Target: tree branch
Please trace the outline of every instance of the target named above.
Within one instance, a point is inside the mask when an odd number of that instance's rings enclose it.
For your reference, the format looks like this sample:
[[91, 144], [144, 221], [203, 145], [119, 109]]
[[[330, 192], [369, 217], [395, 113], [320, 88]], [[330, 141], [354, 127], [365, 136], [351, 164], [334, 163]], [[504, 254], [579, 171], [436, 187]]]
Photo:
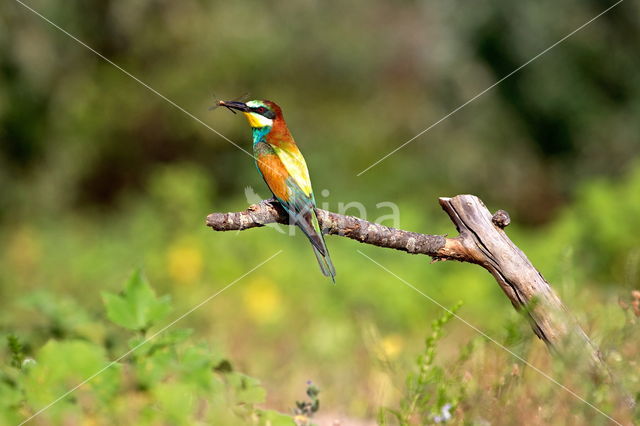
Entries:
[[[429, 235], [406, 231], [389, 227], [354, 217], [339, 214], [320, 209], [316, 209], [318, 220], [324, 234], [343, 236], [366, 244], [403, 251], [412, 254], [423, 254], [438, 259], [447, 259], [466, 260], [459, 255], [461, 245], [457, 238], [446, 238], [440, 235]], [[275, 199], [271, 199], [249, 206], [246, 211], [230, 213], [212, 213], [207, 216], [206, 225], [217, 231], [236, 231], [249, 229], [275, 223], [290, 225], [289, 216]]]
[[[490, 272], [514, 307], [528, 318], [535, 333], [556, 353], [574, 353], [576, 349], [588, 358], [601, 375], [609, 376], [608, 370], [589, 338], [562, 303], [549, 284], [518, 247], [511, 241], [503, 230], [510, 222], [509, 215], [501, 209], [493, 216], [478, 197], [471, 195], [459, 195], [452, 198], [439, 198], [440, 204], [457, 228], [459, 236], [450, 239], [440, 235], [428, 235], [391, 228], [354, 217], [316, 209], [317, 216], [324, 233], [346, 237], [367, 244], [404, 251], [413, 254], [422, 254], [430, 256], [435, 260], [454, 260], [478, 264]], [[266, 225], [272, 223], [289, 224], [289, 216], [276, 200], [266, 200], [251, 206], [243, 212], [210, 214], [207, 218], [206, 225], [217, 231], [243, 230]]]

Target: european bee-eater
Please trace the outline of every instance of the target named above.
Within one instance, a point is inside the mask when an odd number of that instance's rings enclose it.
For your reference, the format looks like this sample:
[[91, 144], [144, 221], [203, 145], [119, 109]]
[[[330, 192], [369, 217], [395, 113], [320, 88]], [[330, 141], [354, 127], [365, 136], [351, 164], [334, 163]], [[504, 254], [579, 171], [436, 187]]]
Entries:
[[234, 101], [219, 101], [218, 104], [233, 110], [241, 111], [247, 119], [252, 129], [254, 158], [258, 169], [271, 191], [290, 216], [292, 222], [300, 228], [309, 239], [323, 274], [330, 277], [334, 283], [336, 274], [315, 213], [315, 200], [306, 163], [293, 138], [284, 120], [281, 108], [270, 100], [254, 100], [246, 103]]

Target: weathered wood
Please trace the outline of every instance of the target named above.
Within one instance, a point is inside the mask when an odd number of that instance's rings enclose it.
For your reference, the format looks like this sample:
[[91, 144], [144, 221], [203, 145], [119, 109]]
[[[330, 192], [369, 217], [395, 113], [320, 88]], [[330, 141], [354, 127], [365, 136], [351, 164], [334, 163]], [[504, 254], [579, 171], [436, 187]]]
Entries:
[[[397, 229], [374, 223], [351, 216], [342, 215], [324, 210], [316, 209], [318, 220], [324, 234], [343, 236], [367, 244], [399, 250], [414, 254], [425, 254], [433, 257], [450, 258], [453, 254], [447, 244], [447, 240], [444, 236], [421, 234]], [[277, 201], [271, 199], [249, 206], [244, 212], [226, 213], [213, 213], [207, 216], [206, 225], [217, 231], [243, 230], [275, 223], [290, 225], [289, 216]], [[458, 244], [454, 241], [450, 243]]]
[[[428, 235], [388, 227], [354, 217], [316, 209], [318, 220], [324, 233], [346, 237], [367, 244], [404, 251], [413, 254], [422, 254], [430, 256], [435, 260], [453, 260], [478, 264], [490, 272], [514, 307], [528, 318], [535, 333], [554, 352], [562, 354], [579, 352], [585, 359], [590, 359], [598, 375], [607, 378], [609, 373], [596, 348], [574, 318], [569, 313], [549, 284], [523, 253], [509, 238], [503, 229], [511, 222], [508, 213], [500, 210], [493, 216], [478, 197], [471, 195], [459, 195], [452, 198], [439, 198], [440, 204], [455, 225], [459, 233], [457, 237], [449, 238], [439, 235]], [[266, 225], [270, 223], [289, 224], [289, 217], [276, 200], [266, 200], [251, 206], [243, 212], [210, 214], [207, 218], [206, 225], [217, 231], [242, 230]]]
[[454, 223], [459, 233], [459, 239], [465, 253], [465, 261], [475, 263], [488, 270], [493, 276], [514, 307], [527, 315], [536, 334], [553, 349], [558, 350], [564, 345], [577, 339], [593, 360], [597, 363], [601, 362], [596, 349], [582, 329], [570, 315], [549, 284], [521, 250], [512, 242], [502, 228], [508, 222], [506, 212], [500, 211], [493, 216], [479, 198], [471, 195], [462, 195], [452, 198], [439, 198], [440, 204]]

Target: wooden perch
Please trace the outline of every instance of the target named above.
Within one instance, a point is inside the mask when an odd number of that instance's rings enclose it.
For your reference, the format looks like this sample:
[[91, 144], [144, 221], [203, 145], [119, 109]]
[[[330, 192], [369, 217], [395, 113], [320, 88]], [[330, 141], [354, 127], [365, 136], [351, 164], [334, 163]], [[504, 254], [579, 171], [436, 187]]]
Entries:
[[[609, 376], [608, 370], [588, 337], [569, 313], [543, 276], [534, 267], [523, 252], [511, 241], [503, 230], [510, 222], [509, 215], [501, 209], [493, 216], [480, 199], [472, 195], [459, 195], [452, 198], [439, 198], [440, 204], [456, 226], [459, 233], [458, 237], [449, 238], [439, 235], [427, 235], [392, 228], [353, 217], [316, 209], [319, 222], [325, 234], [343, 236], [367, 244], [404, 251], [413, 254], [422, 254], [430, 256], [435, 260], [453, 260], [478, 264], [490, 272], [514, 307], [528, 317], [534, 332], [556, 353], [566, 354], [570, 348], [573, 354], [576, 350], [587, 357], [600, 373]], [[218, 231], [242, 230], [263, 226], [270, 223], [289, 224], [289, 217], [276, 200], [266, 200], [249, 207], [246, 211], [233, 213], [212, 213], [207, 218], [206, 225]]]

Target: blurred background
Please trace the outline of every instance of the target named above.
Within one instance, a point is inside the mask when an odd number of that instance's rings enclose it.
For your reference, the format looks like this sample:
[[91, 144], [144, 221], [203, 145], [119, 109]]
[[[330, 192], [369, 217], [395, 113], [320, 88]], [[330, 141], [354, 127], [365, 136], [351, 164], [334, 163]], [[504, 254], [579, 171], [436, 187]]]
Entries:
[[[595, 340], [606, 347], [610, 332], [627, 318], [616, 302], [640, 285], [640, 142], [640, 58], [638, 54], [640, 5], [626, 1], [359, 177], [361, 171], [611, 5], [602, 0], [516, 3], [505, 1], [302, 1], [298, 2], [122, 0], [30, 0], [28, 5], [249, 151], [250, 132], [245, 119], [221, 109], [207, 111], [216, 98], [230, 99], [243, 94], [278, 102], [310, 168], [317, 200], [333, 210], [350, 201], [363, 202], [370, 220], [390, 212], [375, 205], [387, 200], [400, 206], [400, 227], [416, 232], [456, 234], [436, 198], [470, 192], [480, 197], [492, 211], [502, 207], [513, 215], [509, 234], [551, 283]], [[20, 334], [35, 348], [48, 339], [80, 333], [69, 312], [84, 311], [88, 320], [105, 317], [100, 292], [117, 290], [135, 267], [142, 267], [159, 294], [171, 294], [177, 316], [281, 249], [283, 253], [183, 320], [199, 339], [224, 350], [243, 371], [261, 379], [269, 393], [266, 405], [286, 412], [310, 379], [322, 389], [323, 410], [356, 419], [374, 419], [379, 406], [394, 404], [432, 322], [442, 310], [356, 252], [361, 250], [446, 306], [462, 301], [461, 316], [507, 345], [511, 324], [522, 322], [487, 272], [470, 264], [429, 263], [429, 259], [362, 245], [344, 238], [326, 237], [338, 273], [335, 287], [320, 274], [306, 239], [266, 228], [237, 233], [213, 233], [203, 225], [207, 213], [244, 210], [248, 185], [265, 199], [270, 195], [247, 155], [14, 1], [0, 4], [0, 331]], [[476, 335], [463, 324], [453, 321], [442, 343], [442, 361]], [[524, 325], [522, 340], [530, 342], [543, 364], [546, 354]], [[89, 327], [88, 339], [108, 339], [110, 330]]]

